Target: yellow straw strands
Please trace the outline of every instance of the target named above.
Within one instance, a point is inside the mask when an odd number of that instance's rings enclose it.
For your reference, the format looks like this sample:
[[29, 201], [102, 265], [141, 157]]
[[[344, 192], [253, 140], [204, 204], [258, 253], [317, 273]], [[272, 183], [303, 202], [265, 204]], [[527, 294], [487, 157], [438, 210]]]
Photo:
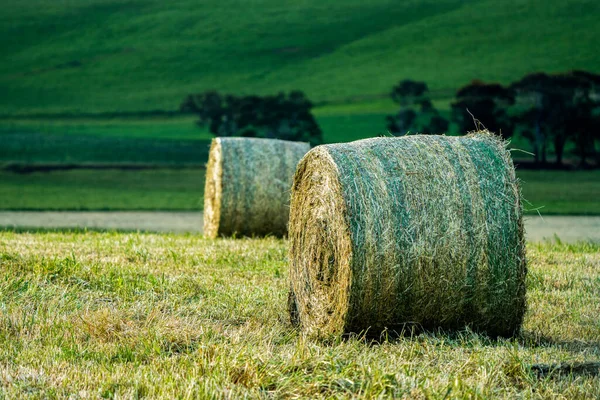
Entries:
[[292, 320], [307, 334], [320, 336], [337, 335], [351, 332], [377, 334], [387, 329], [400, 332], [407, 327], [457, 329], [466, 327], [492, 335], [511, 336], [520, 329], [525, 309], [525, 289], [526, 265], [520, 192], [512, 160], [503, 140], [485, 130], [462, 137], [419, 135], [397, 138], [375, 138], [348, 143], [318, 146], [306, 154], [298, 166], [292, 189], [289, 231], [290, 293], [289, 303]]
[[236, 138], [215, 138], [211, 145], [206, 175], [204, 209], [204, 235], [213, 238], [223, 235], [237, 235], [256, 236], [269, 235], [282, 236], [287, 233], [290, 191], [293, 175], [298, 162], [310, 148], [309, 144], [272, 139]]

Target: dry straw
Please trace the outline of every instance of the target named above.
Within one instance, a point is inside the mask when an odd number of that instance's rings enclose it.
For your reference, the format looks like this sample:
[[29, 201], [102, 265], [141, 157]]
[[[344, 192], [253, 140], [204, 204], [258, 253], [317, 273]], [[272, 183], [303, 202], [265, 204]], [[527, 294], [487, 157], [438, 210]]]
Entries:
[[305, 333], [322, 337], [352, 332], [379, 333], [386, 329], [400, 331], [409, 325], [425, 328], [461, 329], [467, 326], [493, 335], [510, 336], [519, 331], [525, 310], [525, 287], [526, 265], [520, 192], [513, 164], [504, 142], [496, 136], [486, 131], [459, 137], [419, 135], [396, 138], [375, 138], [348, 143], [318, 146], [307, 154], [299, 164], [293, 183], [289, 226], [290, 248], [290, 312], [293, 320]]
[[213, 238], [222, 235], [230, 235], [234, 234], [252, 236], [270, 235], [282, 236], [286, 234], [289, 212], [289, 201], [292, 179], [298, 162], [310, 148], [309, 144], [272, 139], [238, 138], [217, 138], [212, 141], [206, 173], [204, 208], [204, 235]]

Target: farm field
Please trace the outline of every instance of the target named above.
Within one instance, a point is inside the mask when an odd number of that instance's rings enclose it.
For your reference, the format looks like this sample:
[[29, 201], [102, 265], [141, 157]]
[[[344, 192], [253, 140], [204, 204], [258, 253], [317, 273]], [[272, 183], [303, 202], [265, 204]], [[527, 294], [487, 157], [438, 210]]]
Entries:
[[[187, 168], [177, 169], [160, 168], [144, 170], [127, 170], [111, 169], [101, 170], [85, 169], [40, 171], [22, 174], [9, 171], [0, 171], [0, 210], [198, 210], [203, 208], [204, 169], [196, 168]], [[539, 210], [540, 215], [600, 215], [600, 170], [586, 171], [540, 171], [520, 170], [517, 174], [521, 180], [523, 197], [528, 201], [524, 203], [526, 214], [537, 215]]]
[[32, 0], [4, 4], [0, 25], [0, 49], [6, 61], [0, 65], [0, 114], [115, 112], [151, 110], [176, 110], [185, 94], [212, 89], [233, 93], [261, 94], [300, 89], [316, 102], [335, 102], [360, 99], [377, 100], [402, 78], [427, 81], [437, 97], [448, 98], [458, 88], [474, 79], [507, 83], [533, 71], [556, 72], [574, 68], [600, 72], [600, 57], [595, 47], [600, 28], [597, 23], [600, 7], [596, 0], [527, 0], [509, 4], [502, 0], [413, 0], [401, 2], [390, 0], [331, 2], [308, 0], [303, 2], [266, 0], [255, 1], [249, 11], [240, 13], [236, 2], [211, 0], [201, 2], [182, 0], [167, 3], [156, 0], [115, 1], [111, 0], [69, 1]]
[[[0, 172], [0, 209], [9, 210], [201, 210], [204, 175], [203, 167], [207, 159], [212, 134], [194, 125], [194, 116], [177, 116], [168, 118], [104, 118], [13, 119], [0, 122], [0, 165], [5, 166]], [[541, 171], [519, 170], [519, 175], [523, 182], [523, 195], [531, 204], [524, 204], [530, 214], [536, 214], [539, 207], [541, 214], [600, 215], [600, 171]], [[395, 106], [385, 102], [370, 104], [350, 104], [316, 108], [316, 116], [323, 130], [326, 143], [341, 142], [387, 134], [385, 128], [385, 115], [392, 113]], [[527, 149], [528, 145], [522, 138], [516, 137], [511, 140], [510, 148]], [[69, 166], [89, 168], [62, 169]], [[515, 156], [521, 157], [523, 153], [515, 152]]]
[[585, 171], [517, 170], [517, 175], [521, 181], [522, 193], [524, 200], [524, 208], [528, 214], [537, 214], [536, 208], [541, 215], [600, 215], [600, 170]]
[[[0, 120], [0, 163], [37, 164], [69, 163], [76, 164], [104, 163], [117, 164], [131, 164], [138, 163], [168, 165], [202, 165], [207, 161], [210, 141], [215, 136], [195, 125], [195, 116], [183, 115], [169, 118], [160, 117], [136, 118], [66, 118], [14, 119]], [[388, 135], [385, 119], [386, 115], [392, 115], [397, 107], [390, 101], [374, 105], [366, 104], [316, 108], [315, 115], [322, 130], [325, 142], [344, 142], [382, 135]]]
[[543, 377], [536, 370], [559, 363], [596, 362], [600, 359], [600, 328], [598, 324], [600, 281], [600, 247], [589, 244], [566, 245], [554, 244], [528, 245], [529, 273], [527, 280], [529, 308], [520, 337], [498, 340], [466, 331], [417, 333], [403, 337], [384, 336], [374, 343], [359, 336], [325, 342], [308, 341], [292, 328], [287, 316], [287, 242], [274, 239], [208, 240], [196, 235], [170, 235], [98, 233], [18, 233], [0, 232], [0, 303], [0, 396], [11, 397], [168, 397], [288, 397], [329, 398], [333, 397], [490, 398], [596, 398], [600, 396], [600, 377], [594, 373], [552, 373]]
[[[0, 256], [0, 399], [180, 398], [235, 399], [241, 398], [572, 399], [600, 399], [600, 144], [591, 127], [597, 115], [598, 83], [585, 89], [573, 79], [550, 85], [533, 81], [534, 90], [521, 90], [514, 104], [494, 86], [477, 86], [477, 82], [508, 84], [538, 72], [552, 74], [578, 70], [600, 75], [600, 2], [596, 0], [374, 0], [366, 1], [272, 0], [174, 0], [31, 0], [3, 2], [0, 17]], [[326, 144], [390, 135], [385, 117], [396, 114], [406, 125], [415, 117], [420, 124], [436, 110], [451, 122], [446, 134], [456, 136], [472, 129], [450, 120], [456, 91], [472, 82], [484, 94], [480, 102], [463, 104], [488, 126], [516, 131], [508, 143], [521, 182], [527, 255], [527, 310], [521, 332], [514, 338], [489, 337], [466, 328], [459, 331], [422, 331], [409, 321], [403, 332], [387, 331], [376, 337], [365, 332], [319, 340], [307, 338], [291, 324], [288, 311], [289, 241], [272, 237], [209, 238], [203, 236], [205, 167], [213, 134], [180, 104], [189, 94], [217, 91], [221, 94], [262, 96], [301, 90], [313, 105], [312, 111]], [[307, 110], [294, 94], [295, 102], [265, 101], [253, 96], [240, 103], [225, 95], [223, 105], [240, 105], [211, 121], [222, 123], [226, 132], [292, 135]], [[480, 144], [457, 157], [471, 175], [456, 170], [461, 192], [467, 237], [452, 223], [443, 223], [444, 235], [464, 244], [504, 239], [472, 221], [501, 226], [511, 219], [471, 207], [473, 200], [485, 204], [490, 185], [506, 186], [506, 181], [469, 179], [474, 170], [464, 157], [491, 150]], [[498, 276], [494, 252], [483, 256], [491, 262], [482, 269], [473, 269], [480, 257], [470, 251], [466, 278], [467, 302], [480, 273]], [[391, 101], [391, 87], [405, 79], [427, 83], [427, 96], [418, 95], [418, 85], [405, 85], [399, 105]], [[254, 199], [275, 198], [243, 184], [235, 196], [247, 211]], [[415, 157], [406, 166], [414, 166], [419, 180], [443, 188], [455, 180], [435, 179], [418, 171], [417, 162], [435, 163]], [[347, 249], [348, 243], [321, 245], [315, 257], [334, 265], [330, 250]], [[533, 147], [542, 149], [549, 163], [544, 170], [533, 170]], [[282, 166], [270, 152], [271, 165], [244, 169], [257, 177]], [[373, 228], [348, 228], [373, 249]], [[422, 207], [426, 220], [440, 222], [442, 207]], [[563, 171], [552, 164], [562, 140], [566, 138]], [[475, 164], [476, 174], [493, 171], [499, 160]], [[379, 210], [383, 204], [368, 202], [380, 188], [365, 191], [364, 200]], [[495, 125], [492, 116], [518, 121], [517, 125]], [[384, 287], [382, 274], [374, 274], [369, 287]], [[429, 254], [417, 264], [443, 265]], [[257, 185], [283, 182], [284, 177], [263, 179]], [[389, 176], [390, 188], [409, 193]], [[319, 227], [324, 235], [336, 227], [326, 223]], [[392, 203], [397, 200], [388, 189], [381, 191]], [[432, 277], [416, 274], [414, 281], [427, 282]], [[368, 187], [349, 179], [347, 187]], [[489, 203], [513, 198], [514, 191]], [[423, 115], [410, 112], [419, 103]], [[488, 115], [483, 107], [499, 106]], [[397, 206], [380, 214], [396, 214]], [[357, 167], [347, 177], [366, 169]]]
[[34, 172], [25, 174], [0, 171], [0, 209], [41, 210], [197, 210], [203, 208], [204, 169], [166, 169], [131, 170], [111, 169], [102, 170], [78, 169], [62, 171]]
[[33, 120], [12, 120], [0, 122], [0, 164], [13, 164], [24, 165], [39, 164], [43, 165], [68, 164], [109, 164], [113, 165], [136, 164], [178, 166], [186, 165], [202, 166], [208, 157], [209, 145], [213, 135], [197, 127], [192, 116], [172, 118], [119, 119], [87, 119]]

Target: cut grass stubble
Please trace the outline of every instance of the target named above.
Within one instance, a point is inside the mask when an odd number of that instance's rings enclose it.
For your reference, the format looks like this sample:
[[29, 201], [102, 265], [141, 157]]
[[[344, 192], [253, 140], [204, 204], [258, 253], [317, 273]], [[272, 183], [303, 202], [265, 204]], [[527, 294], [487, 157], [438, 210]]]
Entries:
[[471, 397], [596, 398], [600, 395], [599, 376], [570, 374], [540, 378], [529, 365], [597, 361], [600, 357], [599, 247], [595, 245], [529, 245], [528, 304], [522, 334], [514, 340], [495, 340], [467, 331], [451, 334], [436, 331], [387, 341], [384, 335], [375, 343], [357, 336], [327, 343], [306, 340], [289, 324], [286, 306], [287, 286], [287, 242], [273, 238], [211, 241], [195, 235], [169, 235], [98, 233], [51, 233], [37, 234], [1, 232], [0, 243], [0, 394], [9, 397], [182, 397], [302, 397], [319, 398], [342, 397], [407, 397], [414, 398]]

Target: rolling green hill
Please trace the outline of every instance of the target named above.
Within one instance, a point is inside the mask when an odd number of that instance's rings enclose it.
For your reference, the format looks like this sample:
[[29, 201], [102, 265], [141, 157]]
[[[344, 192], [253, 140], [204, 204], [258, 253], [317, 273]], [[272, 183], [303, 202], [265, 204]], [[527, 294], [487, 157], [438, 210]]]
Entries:
[[281, 90], [302, 89], [315, 101], [344, 101], [350, 99], [375, 99], [402, 78], [425, 79], [438, 97], [450, 96], [456, 88], [475, 78], [506, 83], [534, 70], [559, 71], [576, 68], [600, 72], [600, 54], [596, 48], [600, 30], [600, 3], [596, 0], [470, 0], [370, 0], [325, 1], [321, 0], [249, 0], [244, 2], [227, 0], [181, 0], [170, 2], [155, 0], [30, 0], [22, 2], [3, 1], [0, 19], [0, 114], [17, 114], [65, 112], [98, 112], [176, 109], [185, 94], [211, 88], [236, 93], [273, 93]]

